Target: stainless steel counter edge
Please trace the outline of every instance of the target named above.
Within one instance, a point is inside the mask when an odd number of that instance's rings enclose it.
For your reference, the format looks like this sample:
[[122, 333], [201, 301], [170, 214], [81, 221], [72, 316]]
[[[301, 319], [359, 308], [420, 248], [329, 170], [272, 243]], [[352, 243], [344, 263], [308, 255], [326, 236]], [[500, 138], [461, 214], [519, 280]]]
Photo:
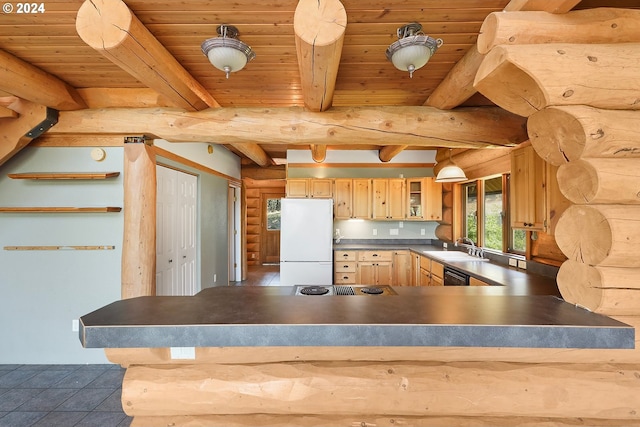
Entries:
[[400, 295], [381, 297], [322, 296], [318, 297], [292, 296], [290, 287], [258, 288], [226, 287], [207, 289], [194, 297], [141, 297], [115, 302], [81, 318], [80, 340], [88, 348], [295, 346], [446, 346], [481, 347], [572, 348], [634, 348], [635, 332], [633, 327], [572, 305], [552, 296], [523, 296], [488, 294], [468, 289], [447, 289], [395, 288]]

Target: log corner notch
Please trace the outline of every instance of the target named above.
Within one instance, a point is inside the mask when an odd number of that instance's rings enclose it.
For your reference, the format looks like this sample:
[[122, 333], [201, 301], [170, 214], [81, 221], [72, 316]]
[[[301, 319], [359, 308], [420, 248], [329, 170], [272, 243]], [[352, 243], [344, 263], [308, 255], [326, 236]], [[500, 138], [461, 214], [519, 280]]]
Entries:
[[144, 84], [171, 99], [176, 105], [189, 111], [196, 111], [211, 107], [220, 107], [218, 103], [194, 77], [190, 75], [167, 49], [158, 41], [121, 0], [86, 0], [80, 7], [77, 15], [76, 28], [78, 34], [84, 42]]
[[604, 44], [572, 44], [562, 43], [509, 46], [501, 45], [494, 48], [486, 55], [475, 78], [474, 87], [485, 96], [505, 110], [526, 117], [549, 106], [570, 105], [586, 105], [598, 108], [640, 110], [637, 94], [640, 89], [640, 83], [637, 79], [637, 58], [640, 53], [640, 43]]

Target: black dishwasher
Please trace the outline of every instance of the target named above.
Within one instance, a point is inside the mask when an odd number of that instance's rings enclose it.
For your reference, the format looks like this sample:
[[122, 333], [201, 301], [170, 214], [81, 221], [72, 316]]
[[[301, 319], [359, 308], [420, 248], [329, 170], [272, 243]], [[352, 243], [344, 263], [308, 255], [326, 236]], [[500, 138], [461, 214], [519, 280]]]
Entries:
[[469, 275], [459, 271], [445, 265], [443, 275], [444, 275], [443, 282], [444, 286], [469, 286]]

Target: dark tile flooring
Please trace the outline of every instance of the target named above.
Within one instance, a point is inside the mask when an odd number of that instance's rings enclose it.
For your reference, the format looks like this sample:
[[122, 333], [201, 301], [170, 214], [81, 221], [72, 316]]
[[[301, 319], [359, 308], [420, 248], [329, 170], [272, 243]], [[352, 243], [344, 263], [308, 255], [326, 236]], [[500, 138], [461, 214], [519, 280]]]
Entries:
[[117, 365], [0, 365], [0, 427], [121, 427], [130, 425], [132, 418], [125, 415], [120, 402], [122, 381], [125, 370]]

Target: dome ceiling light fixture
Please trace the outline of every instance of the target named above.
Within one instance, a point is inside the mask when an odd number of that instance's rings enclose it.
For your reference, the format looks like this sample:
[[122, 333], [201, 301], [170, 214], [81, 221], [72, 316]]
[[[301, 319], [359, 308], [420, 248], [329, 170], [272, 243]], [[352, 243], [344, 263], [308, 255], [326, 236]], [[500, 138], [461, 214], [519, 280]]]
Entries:
[[452, 150], [449, 148], [449, 159], [446, 166], [444, 166], [438, 173], [435, 182], [455, 182], [466, 181], [467, 178], [463, 170], [459, 167], [452, 161], [451, 154]]
[[223, 24], [217, 27], [217, 31], [218, 37], [208, 39], [203, 42], [201, 46], [201, 50], [208, 58], [212, 65], [226, 74], [227, 80], [231, 72], [236, 72], [244, 68], [247, 63], [255, 58], [256, 54], [252, 50], [250, 46], [237, 39], [239, 33], [237, 28], [231, 25]]
[[390, 45], [386, 51], [386, 57], [398, 69], [402, 71], [408, 71], [411, 79], [414, 71], [424, 66], [439, 47], [443, 44], [443, 40], [439, 38], [435, 39], [423, 33], [421, 24], [414, 22], [403, 26], [397, 29], [398, 40]]

